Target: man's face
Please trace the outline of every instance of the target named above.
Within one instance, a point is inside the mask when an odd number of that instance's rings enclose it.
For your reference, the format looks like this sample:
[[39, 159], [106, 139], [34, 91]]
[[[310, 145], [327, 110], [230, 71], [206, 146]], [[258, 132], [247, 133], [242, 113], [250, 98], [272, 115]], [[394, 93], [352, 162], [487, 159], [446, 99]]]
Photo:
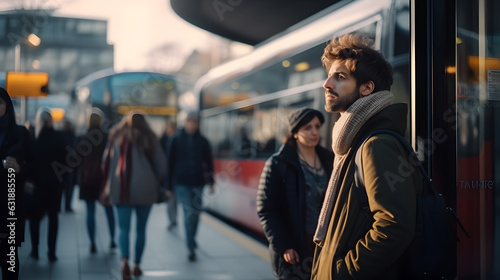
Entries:
[[344, 62], [339, 61], [335, 61], [328, 70], [328, 76], [323, 86], [325, 90], [325, 110], [328, 112], [345, 112], [356, 100], [360, 98], [359, 87], [356, 86], [356, 81], [346, 66]]
[[195, 134], [198, 129], [198, 121], [196, 120], [192, 120], [190, 119], [185, 121], [185, 130], [188, 134], [192, 135]]

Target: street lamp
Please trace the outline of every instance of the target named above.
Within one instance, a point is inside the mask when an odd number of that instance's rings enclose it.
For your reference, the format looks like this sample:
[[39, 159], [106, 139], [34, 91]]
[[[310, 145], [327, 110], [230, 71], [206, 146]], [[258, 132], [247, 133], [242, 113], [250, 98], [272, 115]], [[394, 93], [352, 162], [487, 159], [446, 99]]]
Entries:
[[[20, 71], [21, 55], [21, 45], [23, 42], [21, 41], [15, 45], [15, 71]], [[25, 42], [23, 43], [26, 43], [34, 47], [38, 47], [40, 45], [41, 41], [41, 40], [36, 34], [32, 33], [25, 38]]]
[[[21, 71], [21, 45], [23, 42], [21, 41], [15, 45], [15, 71], [17, 72]], [[25, 38], [25, 43], [26, 43], [34, 47], [40, 46], [41, 40], [36, 34], [32, 33]], [[26, 97], [21, 97], [21, 123], [25, 124], [24, 123], [26, 119], [26, 107], [27, 101]]]

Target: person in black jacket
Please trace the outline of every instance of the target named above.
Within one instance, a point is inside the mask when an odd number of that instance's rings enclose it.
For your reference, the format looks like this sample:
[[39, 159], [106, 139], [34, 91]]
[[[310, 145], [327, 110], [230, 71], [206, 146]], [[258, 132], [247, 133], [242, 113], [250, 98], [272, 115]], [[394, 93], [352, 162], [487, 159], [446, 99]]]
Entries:
[[[177, 201], [173, 193], [170, 197], [166, 198], [166, 210], [169, 223], [167, 227], [169, 231], [173, 230], [177, 225]], [[171, 120], [167, 120], [165, 130], [160, 139], [160, 145], [164, 151], [167, 158], [168, 158], [168, 153], [167, 147], [170, 140], [172, 136], [176, 133], [177, 127], [175, 122]]]
[[[94, 108], [89, 118], [87, 133], [82, 137], [78, 139], [78, 143], [77, 147], [86, 147], [90, 146], [90, 152], [83, 158], [78, 171], [78, 182], [80, 190], [79, 198], [85, 201], [87, 211], [86, 222], [87, 230], [91, 244], [90, 251], [93, 254], [97, 252], [96, 243], [96, 201], [98, 201], [100, 193], [104, 186], [104, 175], [101, 169], [101, 163], [106, 145], [108, 140], [108, 135], [102, 125], [104, 117], [102, 112], [99, 108]], [[115, 221], [114, 206], [110, 205], [104, 206], [110, 237], [110, 249], [116, 248], [115, 237]]]
[[0, 87], [0, 158], [2, 161], [0, 168], [0, 196], [2, 209], [0, 211], [0, 266], [2, 269], [2, 279], [18, 279], [19, 273], [19, 262], [18, 249], [24, 240], [25, 207], [24, 194], [24, 184], [29, 172], [27, 165], [29, 165], [31, 158], [31, 145], [29, 132], [25, 127], [16, 124], [15, 114], [12, 102], [6, 90]]
[[199, 216], [202, 209], [202, 201], [203, 189], [205, 185], [209, 185], [211, 194], [214, 190], [213, 165], [213, 160], [210, 145], [207, 139], [200, 134], [198, 127], [198, 114], [195, 112], [189, 112], [184, 123], [184, 128], [179, 131], [173, 136], [168, 148], [168, 170], [167, 175], [168, 185], [167, 187], [170, 191], [175, 189], [175, 196], [182, 205], [183, 209], [187, 247], [189, 251], [188, 260], [193, 261], [196, 259], [195, 250], [197, 246], [195, 238], [199, 220]]
[[66, 142], [63, 135], [58, 131], [54, 130], [52, 116], [49, 111], [49, 108], [43, 107], [38, 110], [36, 117], [36, 122], [33, 149], [33, 158], [31, 174], [37, 189], [37, 193], [40, 203], [38, 211], [41, 215], [30, 218], [30, 230], [32, 246], [31, 258], [38, 259], [39, 225], [43, 214], [46, 213], [48, 217], [48, 255], [49, 261], [56, 261], [56, 244], [58, 229], [58, 214], [60, 210], [62, 195], [64, 174], [70, 170], [66, 162], [66, 153], [65, 148]]
[[309, 279], [314, 251], [313, 236], [315, 232], [319, 215], [333, 165], [333, 153], [319, 145], [321, 133], [320, 129], [325, 120], [323, 115], [319, 111], [308, 108], [301, 108], [289, 114], [290, 132], [279, 151], [268, 159], [262, 172], [257, 197], [257, 211], [265, 234], [269, 244], [273, 272], [278, 279]]

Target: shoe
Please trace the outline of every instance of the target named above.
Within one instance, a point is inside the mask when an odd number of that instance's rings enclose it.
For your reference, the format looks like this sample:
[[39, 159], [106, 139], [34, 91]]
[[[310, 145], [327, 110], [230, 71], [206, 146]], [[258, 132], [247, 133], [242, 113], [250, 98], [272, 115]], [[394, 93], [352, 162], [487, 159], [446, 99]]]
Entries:
[[90, 253], [93, 254], [95, 254], [97, 252], [95, 244], [92, 244], [90, 249]]
[[136, 276], [142, 275], [142, 270], [138, 267], [140, 266], [136, 265], [133, 270], [132, 273], [135, 277]]
[[122, 264], [122, 279], [125, 280], [130, 280], [131, 278], [130, 273], [130, 269], [128, 264], [126, 263], [124, 264]]
[[191, 263], [192, 262], [196, 261], [196, 254], [194, 252], [191, 252], [190, 254], [189, 252], [188, 259]]
[[48, 258], [50, 262], [54, 262], [57, 261], [57, 258], [55, 254], [51, 253], [49, 253], [48, 256]]
[[171, 223], [170, 223], [167, 228], [169, 230], [167, 231], [172, 231], [177, 225], [177, 223], [175, 222]]
[[112, 241], [110, 245], [110, 248], [113, 249], [117, 247], [116, 243], [113, 241]]
[[32, 250], [31, 254], [30, 252], [30, 257], [36, 260], [37, 260], [39, 259], [38, 250]]

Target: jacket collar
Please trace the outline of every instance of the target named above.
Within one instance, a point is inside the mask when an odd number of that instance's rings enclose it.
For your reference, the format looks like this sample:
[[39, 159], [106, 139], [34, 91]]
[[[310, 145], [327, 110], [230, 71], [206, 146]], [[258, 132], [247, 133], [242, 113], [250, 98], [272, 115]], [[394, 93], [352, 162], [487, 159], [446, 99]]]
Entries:
[[399, 134], [404, 137], [406, 132], [407, 122], [407, 116], [408, 108], [407, 104], [403, 103], [397, 103], [389, 106], [378, 113], [368, 120], [362, 127], [359, 131], [354, 140], [353, 144], [357, 143], [361, 139], [370, 132], [375, 130], [384, 129], [395, 131]]
[[[277, 157], [289, 164], [297, 168], [299, 167], [298, 154], [296, 148], [290, 145], [283, 144], [280, 149], [277, 153]], [[328, 157], [327, 158], [327, 154], [332, 153], [330, 151], [318, 144], [315, 148], [317, 154], [319, 159], [324, 167], [329, 166], [333, 164], [333, 159]]]

